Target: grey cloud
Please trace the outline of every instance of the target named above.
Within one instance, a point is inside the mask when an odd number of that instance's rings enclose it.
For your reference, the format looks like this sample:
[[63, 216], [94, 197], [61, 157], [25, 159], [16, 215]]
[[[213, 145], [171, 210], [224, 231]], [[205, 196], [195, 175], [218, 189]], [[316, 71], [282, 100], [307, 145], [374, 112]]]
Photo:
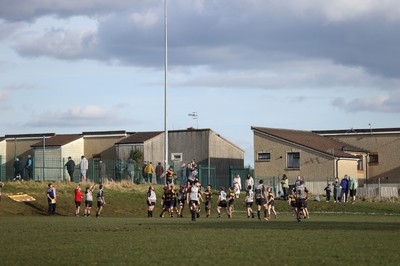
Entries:
[[96, 37], [91, 31], [85, 30], [78, 32], [74, 32], [58, 28], [59, 29], [51, 28], [44, 35], [36, 39], [27, 40], [19, 42], [14, 48], [23, 56], [33, 57], [43, 55], [55, 57], [61, 59], [72, 60], [81, 59], [83, 55], [87, 58], [91, 56], [93, 49], [95, 49]]
[[131, 8], [141, 8], [156, 5], [158, 1], [154, 0], [115, 0], [111, 1], [107, 0], [87, 0], [83, 1], [79, 0], [59, 1], [47, 0], [20, 0], [16, 1], [0, 0], [0, 18], [10, 21], [31, 21], [44, 16], [54, 16], [62, 18], [77, 16], [89, 16], [104, 15], [125, 10]]
[[16, 22], [8, 23], [0, 19], [0, 40], [2, 40], [8, 38], [14, 34], [16, 32], [25, 26], [26, 26], [26, 24], [22, 22]]
[[[287, 62], [310, 60], [325, 60], [349, 67], [361, 68], [373, 75], [400, 79], [400, 62], [395, 56], [400, 53], [400, 21], [381, 18], [382, 12], [375, 14], [371, 13], [348, 20], [332, 21], [314, 11], [306, 16], [286, 11], [284, 4], [274, 5], [269, 1], [265, 3], [261, 1], [222, 1], [200, 1], [195, 5], [189, 1], [171, 1], [169, 12], [169, 63], [171, 67], [178, 66], [190, 67], [203, 66], [209, 67], [213, 71], [240, 71], [247, 70], [256, 71], [272, 69], [277, 65]], [[52, 46], [44, 45], [48, 39], [52, 43], [54, 36], [47, 33], [43, 36], [17, 45], [18, 52], [22, 55], [31, 56], [52, 56], [62, 59], [71, 59], [84, 58], [144, 67], [161, 68], [163, 64], [163, 16], [160, 4], [156, 5], [151, 1], [140, 8], [127, 8], [125, 1], [117, 1], [116, 8], [110, 10], [110, 14], [99, 19], [99, 30], [86, 36], [70, 33], [75, 39], [72, 52], [64, 47], [70, 47], [72, 37], [61, 39]], [[144, 23], [145, 16], [132, 20], [134, 14], [143, 14], [154, 12], [155, 19], [151, 25]], [[74, 9], [69, 3], [63, 10], [78, 13], [86, 8], [80, 4]], [[99, 10], [107, 1], [100, 1]], [[341, 78], [334, 73], [330, 73], [333, 78]], [[125, 7], [123, 12], [118, 7]]]
[[393, 113], [400, 113], [400, 93], [396, 93], [391, 95], [378, 95], [374, 97], [364, 98], [357, 98], [347, 101], [344, 98], [340, 97], [337, 98], [332, 101], [332, 105], [341, 109], [343, 109], [348, 112], [370, 112]]
[[93, 106], [89, 106], [84, 108], [76, 108], [64, 111], [50, 111], [45, 113], [33, 115], [32, 119], [25, 126], [34, 127], [86, 127], [109, 126], [116, 126], [127, 122], [118, 115], [118, 113], [112, 110], [107, 110], [99, 107]]

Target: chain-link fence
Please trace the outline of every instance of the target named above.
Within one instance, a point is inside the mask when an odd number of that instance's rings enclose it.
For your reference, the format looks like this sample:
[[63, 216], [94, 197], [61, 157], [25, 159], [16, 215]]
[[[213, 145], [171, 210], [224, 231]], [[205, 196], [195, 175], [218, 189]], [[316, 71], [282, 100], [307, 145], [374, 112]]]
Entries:
[[[358, 182], [358, 186], [356, 190], [356, 194], [358, 197], [379, 198], [399, 198], [400, 194], [400, 184], [395, 182], [390, 182], [390, 180], [383, 178], [379, 178], [374, 180], [369, 180], [368, 183], [364, 182]], [[326, 195], [324, 190], [329, 183], [332, 191], [333, 191], [333, 186], [334, 178], [330, 177], [322, 178], [318, 180], [313, 179], [312, 181], [306, 177], [300, 177], [305, 181], [305, 185], [312, 195], [316, 196], [319, 195]], [[271, 187], [271, 189], [278, 198], [283, 194], [282, 184], [281, 183], [282, 177], [278, 176], [271, 176], [269, 177], [254, 177], [255, 187], [259, 182], [259, 180], [263, 180], [266, 187]], [[289, 180], [289, 191], [294, 187], [295, 180], [294, 178], [291, 180]], [[342, 180], [340, 178], [339, 182]]]

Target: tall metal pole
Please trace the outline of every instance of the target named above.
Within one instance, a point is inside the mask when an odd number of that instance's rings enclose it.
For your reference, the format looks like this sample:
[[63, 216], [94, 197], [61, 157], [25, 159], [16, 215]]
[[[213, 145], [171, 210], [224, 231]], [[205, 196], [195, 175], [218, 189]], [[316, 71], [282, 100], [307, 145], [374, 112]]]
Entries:
[[168, 67], [167, 69], [168, 63], [167, 49], [168, 47], [168, 33], [167, 28], [168, 30], [167, 24], [168, 20], [167, 19], [167, 0], [164, 0], [164, 53], [164, 153], [165, 151], [164, 158], [164, 169], [167, 170], [168, 164], [168, 139], [167, 118], [167, 79]]
[[43, 136], [43, 159], [42, 157], [43, 161], [42, 163], [43, 169], [43, 182], [45, 179], [45, 147], [46, 149], [45, 140], [45, 136]]

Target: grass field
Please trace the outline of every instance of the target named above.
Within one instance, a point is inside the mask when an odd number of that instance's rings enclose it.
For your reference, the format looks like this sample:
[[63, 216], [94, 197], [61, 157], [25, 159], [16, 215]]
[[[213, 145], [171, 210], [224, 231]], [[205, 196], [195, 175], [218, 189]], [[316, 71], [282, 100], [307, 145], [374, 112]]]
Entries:
[[[144, 197], [146, 186], [106, 187], [107, 204], [104, 210], [104, 216], [99, 218], [73, 218], [73, 185], [55, 184], [58, 188], [58, 216], [45, 216], [46, 204], [44, 191], [47, 184], [36, 183], [30, 184], [10, 183], [3, 188], [3, 196], [0, 205], [0, 226], [1, 232], [0, 265], [43, 265], [47, 264], [62, 265], [217, 265], [324, 265], [398, 265], [400, 257], [398, 250], [400, 242], [400, 207], [398, 202], [358, 202], [354, 204], [337, 204], [322, 202], [310, 202], [311, 219], [298, 223], [291, 215], [285, 202], [277, 201], [278, 218], [267, 222], [246, 218], [241, 203], [236, 206], [233, 219], [229, 220], [224, 216], [219, 219], [215, 218], [215, 210], [212, 218], [201, 218], [194, 222], [187, 218], [159, 218], [159, 205], [155, 213], [157, 218], [146, 219]], [[38, 199], [31, 204], [17, 203], [7, 198], [5, 194], [19, 192], [30, 193]]]

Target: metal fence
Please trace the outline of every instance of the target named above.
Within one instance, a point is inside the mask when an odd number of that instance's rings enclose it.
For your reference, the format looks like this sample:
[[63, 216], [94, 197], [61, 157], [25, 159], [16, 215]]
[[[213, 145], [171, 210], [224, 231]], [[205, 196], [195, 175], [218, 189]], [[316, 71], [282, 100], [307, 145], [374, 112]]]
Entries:
[[[378, 179], [374, 181], [368, 181], [368, 183], [362, 182], [357, 188], [357, 197], [378, 198], [400, 198], [400, 183], [390, 183], [386, 180], [382, 179]], [[316, 181], [307, 181], [307, 177], [302, 177], [303, 180], [305, 180], [305, 185], [312, 195], [316, 196], [317, 195], [325, 196], [325, 192], [324, 190], [327, 184], [331, 184], [331, 188], [333, 192], [332, 184], [334, 180], [332, 177], [322, 178]], [[259, 184], [259, 180], [263, 179], [265, 186], [269, 186], [278, 198], [283, 192], [282, 186], [280, 182], [282, 177], [276, 176], [272, 176], [270, 177], [254, 177], [255, 184]], [[295, 180], [289, 180], [289, 187], [293, 189]]]
[[[117, 160], [108, 160], [88, 159], [89, 167], [86, 175], [87, 181], [98, 183], [104, 183], [106, 180], [118, 182], [124, 180], [128, 180], [136, 184], [140, 184], [145, 182], [143, 170], [143, 162], [135, 163], [133, 168], [129, 161]], [[68, 163], [66, 159], [42, 158], [33, 157], [33, 181], [67, 181], [82, 182], [79, 166], [80, 158], [71, 158], [75, 161], [75, 166], [72, 178], [68, 174], [65, 164]], [[229, 184], [230, 180], [228, 174], [229, 169], [226, 170], [227, 174], [217, 176], [217, 166], [209, 166], [198, 165], [199, 181], [205, 186], [210, 183], [214, 189], [222, 185]], [[14, 177], [13, 159], [9, 159], [7, 164], [4, 163], [0, 155], [0, 169], [0, 180], [5, 181], [11, 181]], [[186, 180], [181, 177], [186, 174], [180, 170], [180, 164], [171, 164], [177, 172], [177, 177], [174, 181], [175, 184], [179, 185]], [[27, 181], [27, 171], [25, 168], [22, 177]], [[152, 183], [157, 183], [155, 172], [152, 179]]]

